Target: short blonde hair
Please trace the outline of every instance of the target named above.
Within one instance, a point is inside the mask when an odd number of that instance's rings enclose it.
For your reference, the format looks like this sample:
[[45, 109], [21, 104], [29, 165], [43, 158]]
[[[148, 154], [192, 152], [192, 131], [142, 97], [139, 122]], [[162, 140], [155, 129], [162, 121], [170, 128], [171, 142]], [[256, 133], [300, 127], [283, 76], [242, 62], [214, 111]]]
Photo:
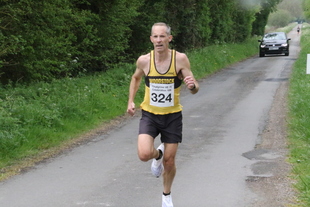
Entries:
[[171, 35], [171, 27], [167, 24], [163, 22], [160, 22], [153, 24], [151, 31], [151, 35], [152, 35], [152, 31], [154, 26], [164, 26], [168, 29], [166, 29], [166, 33], [169, 35]]

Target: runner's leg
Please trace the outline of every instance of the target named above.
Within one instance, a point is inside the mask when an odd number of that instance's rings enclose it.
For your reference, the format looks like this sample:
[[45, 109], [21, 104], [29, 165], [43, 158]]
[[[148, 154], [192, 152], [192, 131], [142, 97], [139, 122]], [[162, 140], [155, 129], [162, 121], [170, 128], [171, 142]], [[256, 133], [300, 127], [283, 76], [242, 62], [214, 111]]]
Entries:
[[138, 137], [138, 155], [141, 161], [147, 162], [149, 160], [154, 158], [158, 158], [159, 156], [159, 152], [158, 150], [154, 148], [154, 138], [151, 136], [147, 134], [140, 134]]
[[178, 147], [178, 143], [165, 143], [165, 149], [163, 163], [164, 167], [163, 180], [164, 189], [164, 193], [167, 194], [171, 192], [171, 187], [176, 173], [175, 158]]

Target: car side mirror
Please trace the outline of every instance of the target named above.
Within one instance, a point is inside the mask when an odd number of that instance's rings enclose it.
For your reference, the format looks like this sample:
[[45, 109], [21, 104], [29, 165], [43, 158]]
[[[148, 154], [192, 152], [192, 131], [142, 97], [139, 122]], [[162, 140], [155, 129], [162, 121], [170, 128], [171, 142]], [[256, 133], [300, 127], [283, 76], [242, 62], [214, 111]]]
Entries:
[[258, 42], [262, 42], [262, 40], [258, 40]]
[[287, 39], [288, 41], [292, 39], [290, 38]]

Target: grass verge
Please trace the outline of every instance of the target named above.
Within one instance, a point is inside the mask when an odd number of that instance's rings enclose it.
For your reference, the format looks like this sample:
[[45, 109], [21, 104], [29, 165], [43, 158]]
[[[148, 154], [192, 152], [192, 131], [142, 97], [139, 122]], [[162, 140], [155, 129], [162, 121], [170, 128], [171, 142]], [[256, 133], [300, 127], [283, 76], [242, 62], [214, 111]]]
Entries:
[[310, 54], [310, 27], [308, 24], [304, 24], [302, 29], [301, 44], [301, 50], [300, 55], [294, 66], [290, 80], [289, 95], [289, 108], [288, 131], [289, 137], [290, 161], [293, 166], [293, 174], [294, 178], [297, 182], [296, 187], [299, 192], [299, 202], [298, 206], [310, 206], [310, 131], [310, 121], [309, 123], [310, 113], [309, 109], [310, 107], [310, 75], [306, 73], [307, 54]]

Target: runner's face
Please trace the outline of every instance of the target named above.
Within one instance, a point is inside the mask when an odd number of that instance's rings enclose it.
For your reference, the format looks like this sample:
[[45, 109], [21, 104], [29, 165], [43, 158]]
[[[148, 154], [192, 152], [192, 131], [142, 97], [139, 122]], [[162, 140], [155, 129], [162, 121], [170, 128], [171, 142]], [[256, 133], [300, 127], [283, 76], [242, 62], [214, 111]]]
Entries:
[[154, 50], [158, 52], [167, 50], [169, 47], [169, 43], [172, 39], [172, 36], [167, 34], [167, 28], [164, 26], [154, 26], [152, 30], [152, 34], [150, 38], [154, 46]]

